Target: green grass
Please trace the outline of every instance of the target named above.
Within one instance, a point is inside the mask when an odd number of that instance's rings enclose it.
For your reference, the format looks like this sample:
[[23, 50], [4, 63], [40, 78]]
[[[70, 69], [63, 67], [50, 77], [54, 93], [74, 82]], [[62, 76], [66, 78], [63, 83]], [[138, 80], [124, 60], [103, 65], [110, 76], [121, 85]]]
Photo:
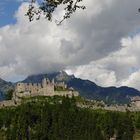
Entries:
[[23, 103], [28, 102], [43, 102], [47, 101], [49, 103], [56, 103], [62, 101], [62, 98], [64, 97], [60, 96], [51, 96], [53, 97], [47, 96], [36, 96], [34, 97], [26, 98], [22, 99], [22, 101]]

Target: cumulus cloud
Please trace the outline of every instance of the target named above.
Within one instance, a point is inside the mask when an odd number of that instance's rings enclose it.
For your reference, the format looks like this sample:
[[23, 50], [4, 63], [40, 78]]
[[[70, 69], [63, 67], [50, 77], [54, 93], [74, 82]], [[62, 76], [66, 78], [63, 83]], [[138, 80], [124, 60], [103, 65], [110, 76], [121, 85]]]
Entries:
[[139, 70], [135, 72], [130, 75], [127, 79], [122, 81], [122, 85], [125, 85], [134, 87], [140, 90], [140, 84], [139, 86], [140, 80], [140, 70]]
[[139, 63], [140, 57], [140, 45], [139, 47], [140, 41], [140, 34], [136, 34], [135, 36], [131, 37], [122, 38], [121, 43], [121, 48], [117, 51], [116, 51], [101, 59], [94, 61], [90, 62], [89, 64], [80, 66], [74, 68], [70, 68], [66, 71], [70, 74], [74, 73], [77, 77], [80, 77], [85, 79], [89, 79], [93, 81], [102, 86], [110, 86], [108, 85], [117, 86], [131, 86], [140, 90], [140, 84], [139, 86], [140, 80], [140, 61]]
[[104, 86], [116, 85], [116, 81], [117, 83], [115, 72], [110, 70], [105, 69], [103, 66], [94, 62], [91, 63], [86, 65], [79, 66], [72, 68], [67, 69], [66, 72], [71, 75], [72, 74], [74, 73], [75, 76], [83, 79], [87, 79], [92, 81], [99, 85]]
[[[84, 11], [79, 11], [73, 15], [70, 19], [64, 22], [62, 26], [58, 26], [53, 22], [49, 22], [43, 19], [29, 23], [27, 17], [24, 16], [29, 4], [24, 2], [17, 11], [15, 15], [17, 23], [13, 25], [9, 25], [0, 28], [0, 77], [7, 79], [11, 79], [11, 75], [18, 76], [51, 72], [66, 69], [69, 73], [73, 73], [77, 76], [82, 78], [89, 79], [103, 86], [117, 85], [117, 86], [128, 83], [131, 75], [139, 69], [139, 44], [140, 36], [131, 33], [140, 29], [140, 16], [137, 10], [140, 6], [139, 0], [132, 0], [134, 1], [126, 0], [84, 0], [84, 4], [88, 8]], [[61, 13], [57, 13], [60, 17]]]

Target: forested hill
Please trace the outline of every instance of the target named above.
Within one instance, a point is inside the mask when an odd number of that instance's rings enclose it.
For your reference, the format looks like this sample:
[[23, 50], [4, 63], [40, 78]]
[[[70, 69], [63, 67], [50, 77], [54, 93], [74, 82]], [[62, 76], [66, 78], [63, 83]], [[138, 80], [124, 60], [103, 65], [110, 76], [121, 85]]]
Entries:
[[140, 92], [137, 90], [133, 88], [127, 87], [122, 87], [118, 88], [114, 87], [106, 87], [106, 88], [96, 85], [95, 83], [88, 80], [84, 80], [77, 78], [73, 75], [68, 75], [66, 72], [62, 71], [63, 72], [58, 72], [49, 74], [45, 74], [33, 75], [27, 77], [23, 82], [27, 82], [28, 83], [30, 82], [35, 83], [39, 83], [41, 82], [43, 78], [48, 78], [52, 80], [53, 79], [58, 82], [61, 81], [65, 81], [65, 83], [69, 86], [67, 87], [72, 87], [77, 90], [79, 91], [80, 95], [89, 99], [101, 100], [105, 101], [105, 102], [110, 104], [111, 103], [120, 103], [118, 104], [130, 103], [130, 97], [136, 96], [140, 96]]
[[24, 102], [19, 107], [4, 108], [0, 109], [0, 140], [110, 140], [111, 137], [115, 137], [119, 140], [132, 140], [136, 130], [140, 130], [140, 113], [135, 113], [131, 114], [130, 112], [122, 113], [124, 112], [114, 112], [102, 110], [92, 110], [84, 108], [80, 108], [76, 106], [75, 98], [70, 99], [67, 97], [62, 97], [61, 99], [56, 97], [50, 97], [49, 100], [44, 98], [37, 97], [29, 101]]

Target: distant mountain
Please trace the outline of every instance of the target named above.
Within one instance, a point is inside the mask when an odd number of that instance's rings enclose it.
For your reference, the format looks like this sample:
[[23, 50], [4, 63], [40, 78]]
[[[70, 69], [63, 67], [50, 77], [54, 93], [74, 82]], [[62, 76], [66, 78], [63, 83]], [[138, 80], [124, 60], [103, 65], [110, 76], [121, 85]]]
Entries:
[[0, 78], [0, 100], [3, 100], [5, 96], [5, 94], [9, 89], [14, 88], [14, 84], [10, 82], [8, 82]]
[[88, 80], [84, 80], [77, 78], [73, 75], [68, 75], [66, 72], [62, 71], [60, 72], [59, 72], [48, 74], [42, 74], [28, 76], [25, 80], [21, 81], [24, 82], [30, 83], [29, 82], [35, 83], [39, 83], [41, 82], [43, 78], [49, 78], [50, 80], [54, 79], [57, 83], [58, 82], [64, 81], [68, 86], [68, 87], [72, 87], [76, 90], [79, 91], [80, 95], [84, 97], [89, 99], [102, 100], [109, 104], [116, 103], [120, 104], [129, 103], [130, 101], [130, 97], [136, 96], [140, 96], [140, 91], [137, 90], [133, 88], [127, 87], [118, 87], [120, 88], [112, 87], [102, 87], [95, 84], [95, 83]]
[[41, 83], [43, 78], [47, 78], [51, 80], [53, 80], [54, 78], [55, 82], [62, 82], [63, 81], [67, 83], [69, 81], [74, 78], [76, 77], [73, 75], [68, 75], [66, 72], [62, 71], [60, 72], [56, 72], [48, 74], [44, 74], [32, 75], [28, 76], [25, 80], [21, 81], [25, 83], [31, 83], [29, 82], [34, 83]]

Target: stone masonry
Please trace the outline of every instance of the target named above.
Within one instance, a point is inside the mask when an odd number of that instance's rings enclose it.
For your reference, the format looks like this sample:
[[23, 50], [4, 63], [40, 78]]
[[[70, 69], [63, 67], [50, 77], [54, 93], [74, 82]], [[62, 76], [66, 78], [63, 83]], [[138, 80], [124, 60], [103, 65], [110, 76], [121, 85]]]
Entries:
[[76, 91], [75, 91], [71, 88], [68, 89], [66, 84], [64, 82], [56, 83], [55, 84], [54, 80], [50, 81], [49, 79], [44, 78], [42, 81], [42, 83], [17, 83], [13, 97], [15, 100], [18, 97], [25, 97], [42, 96], [52, 96], [56, 95], [61, 96], [70, 96], [68, 97], [75, 96], [79, 96], [79, 93]]

